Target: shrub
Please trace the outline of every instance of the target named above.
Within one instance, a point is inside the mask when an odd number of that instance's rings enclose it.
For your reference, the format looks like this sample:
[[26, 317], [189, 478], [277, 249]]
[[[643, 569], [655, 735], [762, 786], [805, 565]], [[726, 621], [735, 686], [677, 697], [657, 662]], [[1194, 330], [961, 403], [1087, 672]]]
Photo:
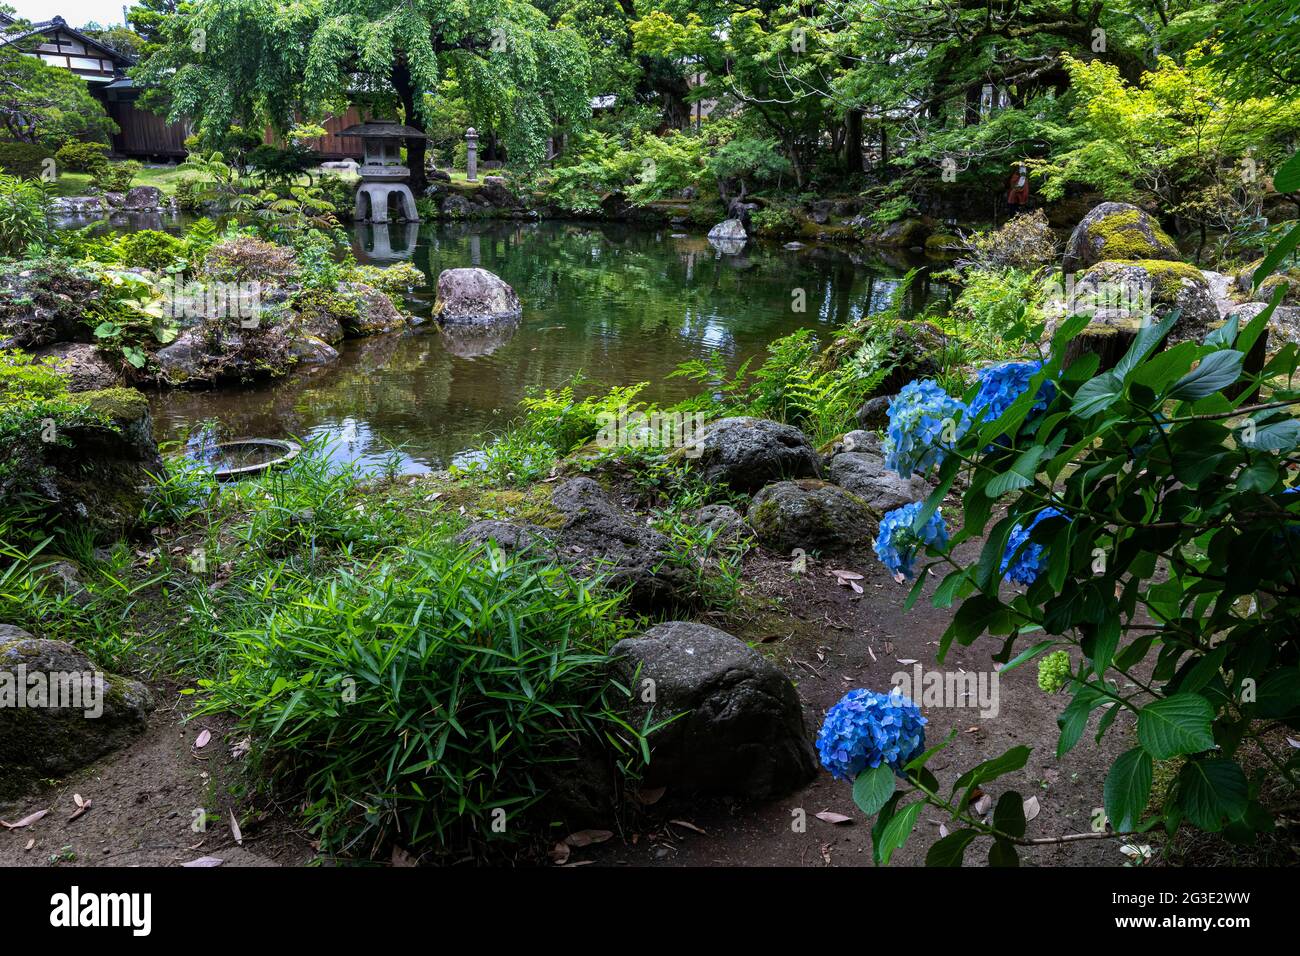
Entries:
[[197, 177], [189, 176], [184, 176], [176, 181], [174, 194], [177, 207], [183, 211], [192, 212], [200, 212], [203, 208], [204, 202], [202, 192], [202, 187]]
[[[236, 621], [222, 625], [230, 640], [228, 675], [204, 684], [207, 711], [232, 711], [264, 749], [261, 756], [302, 784], [309, 821], [325, 851], [375, 853], [394, 840], [417, 851], [458, 852], [494, 840], [509, 842], [536, 830], [516, 822], [545, 796], [548, 774], [573, 763], [580, 753], [608, 738], [638, 748], [637, 734], [620, 723], [606, 669], [608, 649], [625, 631], [613, 614], [618, 600], [599, 598], [561, 569], [491, 551], [471, 553], [427, 537], [384, 559], [322, 575], [283, 570], [275, 586], [295, 593], [293, 604], [266, 606], [263, 591], [251, 586]], [[491, 824], [498, 809], [506, 814], [506, 831], [497, 835]]]
[[[1244, 843], [1273, 828], [1273, 810], [1261, 800], [1263, 776], [1249, 781], [1240, 761], [1247, 749], [1262, 753], [1278, 777], [1294, 789], [1297, 761], [1273, 752], [1275, 726], [1300, 727], [1300, 645], [1293, 624], [1300, 607], [1295, 585], [1300, 531], [1300, 499], [1289, 464], [1300, 444], [1300, 392], [1291, 385], [1300, 363], [1300, 348], [1288, 343], [1257, 373], [1243, 372], [1244, 361], [1268, 325], [1271, 306], [1242, 329], [1234, 317], [1200, 343], [1186, 341], [1160, 350], [1177, 316], [1144, 326], [1117, 367], [1098, 374], [1099, 357], [1088, 353], [1062, 368], [1067, 345], [1089, 320], [1072, 316], [1056, 331], [1049, 360], [1030, 378], [1001, 376], [1004, 383], [1018, 382], [1019, 395], [978, 412], [970, 411], [988, 379], [950, 403], [949, 451], [938, 470], [938, 487], [912, 519], [917, 534], [961, 477], [964, 526], [948, 541], [932, 541], [927, 548], [949, 572], [933, 593], [936, 607], [961, 602], [938, 646], [941, 663], [954, 643], [967, 647], [986, 633], [1004, 640], [995, 656], [1002, 674], [1055, 650], [1044, 686], [1069, 690], [1056, 753], [1059, 758], [1078, 745], [1095, 713], [1099, 742], [1124, 714], [1136, 724], [1136, 742], [1113, 763], [1098, 796], [1109, 828], [1095, 831], [1098, 837], [1188, 825]], [[971, 809], [975, 789], [1026, 766], [1031, 750], [1021, 745], [968, 769], [943, 789], [926, 763], [952, 740], [954, 735], [899, 769], [869, 770], [857, 779], [854, 796], [866, 813], [878, 815], [876, 859], [882, 863], [906, 839], [924, 802], [952, 815], [956, 829], [930, 846], [926, 863], [956, 865], [973, 839], [990, 838], [989, 863], [1013, 866], [1026, 837], [1021, 794], [1006, 788], [991, 819]], [[1149, 806], [1156, 762], [1180, 761], [1175, 781]], [[956, 557], [963, 542], [984, 540], [974, 563]], [[920, 574], [907, 603], [916, 601], [927, 575]], [[1031, 633], [1037, 641], [1022, 650], [1018, 645]], [[1268, 400], [1251, 397], [1262, 384]]]
[[293, 275], [297, 268], [297, 255], [293, 249], [246, 235], [241, 235], [223, 239], [211, 247], [204, 262], [204, 271], [211, 278], [223, 281], [282, 281]]
[[961, 266], [987, 270], [1001, 270], [1009, 268], [1032, 269], [1055, 259], [1057, 254], [1057, 243], [1042, 209], [1026, 214], [1017, 215], [997, 230], [985, 233], [979, 233], [968, 240], [968, 254], [957, 264]]
[[0, 175], [0, 256], [16, 257], [22, 254], [29, 244], [36, 243], [48, 237], [50, 233], [46, 218], [47, 200], [45, 190], [39, 183], [12, 176]]
[[47, 162], [54, 157], [50, 150], [41, 145], [15, 142], [0, 142], [0, 172], [13, 177], [36, 180], [44, 178], [51, 167]]
[[86, 403], [69, 394], [66, 377], [57, 371], [55, 359], [39, 361], [18, 350], [0, 350], [0, 502], [6, 510], [22, 511], [38, 503], [49, 469], [45, 462], [45, 451], [51, 443], [67, 445], [66, 429], [101, 419], [87, 409]]
[[94, 173], [107, 162], [106, 154], [109, 148], [106, 144], [94, 142], [71, 141], [62, 146], [54, 155], [59, 172]]
[[102, 193], [123, 193], [130, 189], [135, 178], [142, 168], [140, 163], [132, 160], [120, 162], [107, 162], [92, 172], [92, 184]]
[[387, 295], [400, 310], [405, 307], [404, 295], [411, 289], [427, 284], [427, 280], [423, 272], [409, 262], [400, 262], [383, 267], [365, 265], [357, 267], [354, 272], [356, 281], [377, 289]]
[[123, 235], [116, 241], [118, 260], [124, 266], [161, 271], [185, 259], [186, 247], [185, 242], [169, 234], [154, 230], [142, 230]]

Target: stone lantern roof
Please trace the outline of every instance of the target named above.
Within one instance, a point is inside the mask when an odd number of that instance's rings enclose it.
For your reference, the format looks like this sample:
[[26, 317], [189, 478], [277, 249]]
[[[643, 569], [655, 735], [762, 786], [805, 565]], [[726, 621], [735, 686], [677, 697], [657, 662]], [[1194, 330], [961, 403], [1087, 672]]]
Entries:
[[339, 136], [356, 137], [364, 139], [385, 138], [405, 138], [428, 139], [427, 134], [391, 119], [372, 119], [359, 124], [355, 124], [335, 134]]

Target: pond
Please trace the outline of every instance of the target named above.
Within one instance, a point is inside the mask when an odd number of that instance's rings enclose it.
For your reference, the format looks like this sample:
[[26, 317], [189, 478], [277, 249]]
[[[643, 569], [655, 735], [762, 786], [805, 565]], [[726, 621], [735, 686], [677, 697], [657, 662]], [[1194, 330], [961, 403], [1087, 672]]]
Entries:
[[[751, 243], [739, 254], [721, 254], [703, 236], [638, 225], [500, 221], [355, 228], [354, 245], [359, 261], [381, 264], [406, 257], [426, 275], [427, 284], [414, 294], [413, 311], [427, 316], [433, 304], [433, 283], [442, 269], [477, 265], [498, 274], [516, 289], [524, 305], [524, 321], [512, 332], [447, 336], [432, 321], [407, 333], [344, 342], [333, 365], [300, 370], [286, 379], [250, 388], [156, 394], [151, 401], [159, 440], [182, 440], [214, 422], [209, 440], [245, 437], [324, 439], [332, 458], [373, 468], [396, 458], [407, 474], [439, 469], [513, 420], [519, 401], [533, 391], [563, 386], [581, 375], [604, 386], [647, 382], [644, 399], [669, 403], [699, 389], [692, 382], [667, 376], [683, 361], [719, 353], [733, 370], [773, 340], [805, 326], [826, 332], [848, 321], [889, 306], [911, 261], [872, 259], [860, 249], [813, 247], [791, 252], [779, 244]], [[912, 310], [947, 290], [922, 275], [906, 305]]]

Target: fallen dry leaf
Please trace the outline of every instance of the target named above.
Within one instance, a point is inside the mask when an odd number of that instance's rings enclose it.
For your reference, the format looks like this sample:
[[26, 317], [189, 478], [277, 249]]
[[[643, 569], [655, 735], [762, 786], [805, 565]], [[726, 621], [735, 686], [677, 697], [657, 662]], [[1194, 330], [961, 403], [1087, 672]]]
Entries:
[[991, 796], [984, 794], [977, 800], [973, 806], [976, 813], [981, 816], [985, 814], [991, 809], [993, 801]]
[[196, 749], [200, 749], [206, 746], [209, 742], [211, 738], [210, 730], [204, 729], [198, 736], [195, 741], [194, 746]]
[[74, 802], [78, 808], [82, 807], [85, 802], [79, 793], [74, 793], [73, 798]]
[[219, 858], [209, 856], [205, 856], [182, 864], [182, 867], [193, 868], [205, 868], [216, 867], [222, 865], [224, 861]]
[[31, 838], [27, 843], [24, 848], [24, 852], [28, 852], [34, 848], [36, 842], [35, 838]]
[[68, 822], [75, 820], [91, 808], [93, 801], [89, 799], [81, 801], [78, 794], [78, 808], [68, 817]]
[[817, 818], [825, 822], [836, 825], [850, 824], [853, 822], [853, 818], [842, 814], [830, 811], [824, 811], [816, 814]]
[[558, 865], [562, 865], [566, 863], [570, 856], [571, 852], [570, 848], [566, 842], [560, 841], [555, 844], [550, 851], [549, 856], [552, 862]]
[[706, 831], [691, 822], [679, 819], [674, 819], [669, 821], [670, 824], [680, 826], [703, 835], [707, 835]]
[[1037, 796], [1031, 796], [1023, 801], [1023, 805], [1024, 815], [1026, 822], [1032, 821], [1040, 813], [1040, 806]]
[[572, 847], [582, 847], [607, 841], [613, 836], [612, 831], [591, 829], [573, 832], [565, 838], [565, 842]]
[[232, 809], [230, 813], [230, 829], [233, 837], [237, 845], [242, 845], [242, 833], [235, 815]]
[[0, 825], [11, 830], [28, 826], [40, 820], [48, 813], [48, 809], [44, 809], [35, 812], [12, 824], [0, 819]]
[[912, 659], [896, 659], [898, 663], [905, 666], [910, 665], [917, 663], [917, 659]]

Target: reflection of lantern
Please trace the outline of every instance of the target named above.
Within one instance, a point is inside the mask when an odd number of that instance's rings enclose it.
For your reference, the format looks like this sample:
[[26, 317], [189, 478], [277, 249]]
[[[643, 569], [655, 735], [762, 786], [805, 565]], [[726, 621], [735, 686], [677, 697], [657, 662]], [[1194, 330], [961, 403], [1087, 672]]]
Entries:
[[339, 136], [354, 136], [363, 140], [364, 162], [359, 171], [361, 178], [356, 197], [354, 218], [359, 221], [387, 222], [389, 199], [395, 196], [398, 200], [397, 218], [406, 221], [419, 221], [414, 198], [407, 182], [411, 172], [401, 161], [401, 146], [406, 139], [427, 139], [422, 132], [390, 120], [370, 120], [341, 131]]

